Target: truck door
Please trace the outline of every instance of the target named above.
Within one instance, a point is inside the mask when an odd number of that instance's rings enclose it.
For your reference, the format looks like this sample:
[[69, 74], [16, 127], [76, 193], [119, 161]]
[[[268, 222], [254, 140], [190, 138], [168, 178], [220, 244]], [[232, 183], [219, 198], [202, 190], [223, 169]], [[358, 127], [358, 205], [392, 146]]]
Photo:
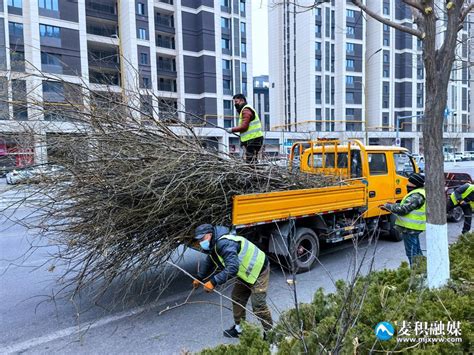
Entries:
[[380, 213], [378, 206], [394, 198], [394, 185], [393, 172], [388, 169], [389, 164], [388, 161], [388, 154], [384, 152], [368, 152], [367, 156], [369, 169], [368, 176], [368, 206], [367, 217], [378, 216]]

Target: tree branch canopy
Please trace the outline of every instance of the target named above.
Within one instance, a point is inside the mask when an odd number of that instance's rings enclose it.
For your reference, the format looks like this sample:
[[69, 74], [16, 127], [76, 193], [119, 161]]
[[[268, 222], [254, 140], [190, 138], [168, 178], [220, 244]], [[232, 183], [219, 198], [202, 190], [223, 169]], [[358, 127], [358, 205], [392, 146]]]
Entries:
[[[394, 28], [399, 30], [413, 35], [421, 39], [425, 38], [424, 37], [424, 33], [422, 31], [405, 26], [397, 23], [385, 18], [382, 16], [371, 10], [359, 0], [352, 0], [353, 4], [358, 7], [371, 17], [380, 22]], [[415, 1], [409, 0], [403, 1], [412, 7], [414, 6], [417, 10], [422, 4], [417, 4], [420, 6], [415, 6], [408, 3]]]
[[466, 8], [461, 12], [460, 19], [461, 26], [467, 16], [471, 11], [474, 11], [474, 3], [470, 3], [472, 4], [468, 4]]

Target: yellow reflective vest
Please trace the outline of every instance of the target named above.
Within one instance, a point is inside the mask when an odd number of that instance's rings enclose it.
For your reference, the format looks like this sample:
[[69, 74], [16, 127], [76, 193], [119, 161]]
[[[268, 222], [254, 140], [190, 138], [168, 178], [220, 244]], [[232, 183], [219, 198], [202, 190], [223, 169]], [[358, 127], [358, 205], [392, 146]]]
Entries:
[[[471, 185], [461, 194], [461, 200], [463, 200], [472, 193], [474, 193], [474, 186], [473, 184], [469, 184]], [[454, 205], [455, 206], [459, 204], [459, 201], [457, 201], [454, 191], [450, 196], [450, 198]], [[472, 210], [473, 209], [474, 211], [474, 201], [470, 201], [469, 203]]]
[[259, 117], [255, 109], [249, 105], [248, 104], [244, 106], [240, 112], [239, 117], [239, 126], [242, 125], [243, 118], [242, 116], [243, 110], [247, 108], [251, 110], [254, 114], [255, 115], [254, 119], [250, 122], [247, 131], [243, 132], [240, 133], [240, 138], [241, 142], [246, 142], [246, 141], [260, 137], [263, 137], [263, 132], [261, 122]]
[[[239, 243], [240, 245], [240, 249], [238, 254], [239, 262], [239, 266], [237, 276], [244, 281], [252, 285], [255, 283], [263, 267], [265, 260], [265, 253], [251, 242], [241, 236], [229, 235], [222, 235], [219, 239], [225, 238]], [[222, 265], [225, 267], [224, 259], [218, 254], [216, 246], [215, 251]]]
[[395, 224], [402, 227], [413, 230], [422, 231], [426, 230], [426, 194], [424, 188], [419, 188], [414, 190], [409, 193], [402, 199], [401, 204], [403, 204], [410, 195], [417, 193], [421, 194], [425, 198], [425, 202], [422, 206], [417, 209], [412, 211], [406, 215], [402, 216], [397, 215]]

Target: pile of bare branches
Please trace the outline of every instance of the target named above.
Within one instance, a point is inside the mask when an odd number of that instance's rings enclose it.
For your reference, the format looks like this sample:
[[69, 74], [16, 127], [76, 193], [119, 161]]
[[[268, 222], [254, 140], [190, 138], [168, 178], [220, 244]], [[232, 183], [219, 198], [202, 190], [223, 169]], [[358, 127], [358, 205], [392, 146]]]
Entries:
[[[332, 185], [331, 179], [314, 175], [289, 173], [287, 169], [266, 163], [248, 165], [243, 160], [206, 147], [199, 127], [191, 125], [188, 121], [203, 122], [199, 117], [182, 111], [188, 119], [178, 121], [180, 110], [170, 108], [165, 117], [162, 104], [160, 113], [131, 104], [134, 99], [123, 100], [120, 95], [110, 93], [94, 94], [94, 101], [86, 108], [76, 100], [86, 90], [78, 85], [76, 94], [68, 93], [70, 98], [57, 107], [51, 105], [45, 108], [44, 103], [27, 102], [29, 107], [37, 107], [39, 112], [48, 117], [69, 117], [68, 122], [60, 121], [65, 133], [50, 136], [45, 144], [51, 162], [64, 168], [46, 176], [41, 183], [27, 187], [49, 198], [40, 203], [41, 220], [34, 225], [42, 227], [42, 235], [60, 248], [53, 258], [64, 264], [70, 281], [78, 289], [91, 282], [104, 278], [110, 282], [131, 272], [138, 275], [163, 264], [180, 244], [187, 244], [192, 237], [194, 228], [201, 223], [231, 225], [232, 197], [236, 195]], [[31, 119], [25, 126], [31, 128], [34, 123]], [[51, 119], [47, 124], [60, 124]], [[70, 127], [65, 131], [64, 124]]]

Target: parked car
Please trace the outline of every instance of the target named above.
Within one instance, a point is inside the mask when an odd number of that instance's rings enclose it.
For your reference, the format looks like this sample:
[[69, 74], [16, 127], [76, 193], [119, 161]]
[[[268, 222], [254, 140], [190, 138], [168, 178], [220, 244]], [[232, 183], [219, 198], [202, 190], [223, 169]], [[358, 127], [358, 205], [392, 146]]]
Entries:
[[61, 172], [64, 172], [64, 167], [57, 165], [43, 165], [39, 166], [33, 166], [14, 170], [6, 174], [6, 180], [7, 184], [37, 183], [39, 183], [45, 179], [57, 177]]
[[456, 152], [458, 153], [454, 153], [454, 161], [456, 162], [465, 160], [464, 159], [464, 154], [460, 152]]
[[450, 153], [445, 153], [444, 156], [444, 161], [447, 162], [455, 162], [455, 158], [454, 154]]

